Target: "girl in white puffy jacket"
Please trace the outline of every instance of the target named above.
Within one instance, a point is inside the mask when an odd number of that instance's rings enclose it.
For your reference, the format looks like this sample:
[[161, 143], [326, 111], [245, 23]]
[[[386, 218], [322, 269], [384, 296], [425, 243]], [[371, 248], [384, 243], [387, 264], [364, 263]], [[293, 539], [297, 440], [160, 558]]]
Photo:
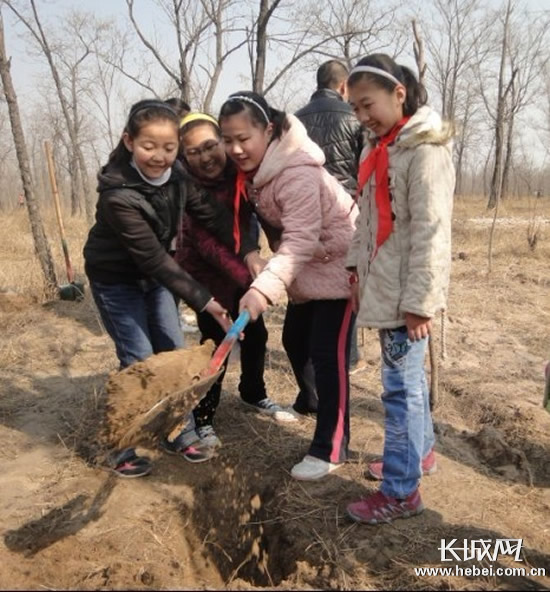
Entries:
[[351, 274], [352, 297], [358, 325], [378, 329], [381, 342], [383, 395], [385, 414], [385, 438], [383, 459], [369, 464], [369, 475], [382, 481], [378, 492], [348, 506], [348, 514], [356, 521], [374, 524], [412, 516], [424, 510], [417, 486], [421, 475], [435, 471], [434, 436], [424, 362], [433, 317], [446, 303], [451, 257], [451, 221], [455, 176], [452, 161], [451, 129], [427, 104], [427, 92], [408, 68], [398, 65], [386, 54], [372, 54], [359, 61], [348, 78], [349, 99], [358, 119], [367, 131], [370, 140], [363, 153], [359, 171], [360, 214], [346, 265]]

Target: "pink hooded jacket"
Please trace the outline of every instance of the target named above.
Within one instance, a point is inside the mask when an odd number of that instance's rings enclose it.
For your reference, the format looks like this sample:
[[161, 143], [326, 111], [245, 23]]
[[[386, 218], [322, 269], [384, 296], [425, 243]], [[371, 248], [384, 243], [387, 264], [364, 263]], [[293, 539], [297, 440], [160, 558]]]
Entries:
[[[323, 168], [325, 154], [308, 136], [305, 127], [295, 116], [287, 115], [290, 127], [282, 136], [271, 143], [255, 176], [248, 194], [264, 227], [274, 254], [267, 265], [252, 284], [272, 302], [276, 302], [287, 293], [290, 300], [297, 303], [313, 300], [345, 299], [350, 297], [349, 274], [345, 268], [345, 260], [355, 228], [355, 221], [358, 211], [352, 199], [340, 183]], [[325, 259], [314, 258], [314, 254], [321, 246], [327, 253]], [[272, 238], [274, 229], [281, 237], [275, 242]]]

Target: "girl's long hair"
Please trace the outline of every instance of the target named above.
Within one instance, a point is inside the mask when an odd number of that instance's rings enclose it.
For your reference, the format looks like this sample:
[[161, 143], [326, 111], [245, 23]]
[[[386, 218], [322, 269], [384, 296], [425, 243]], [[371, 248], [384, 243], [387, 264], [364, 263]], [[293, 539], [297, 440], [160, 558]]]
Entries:
[[[408, 67], [397, 64], [391, 57], [386, 54], [379, 53], [372, 54], [361, 59], [355, 66], [369, 66], [384, 70], [401, 82], [406, 89], [406, 98], [403, 107], [403, 112], [404, 116], [413, 116], [419, 108], [427, 103], [428, 99], [428, 95], [424, 86], [419, 82], [414, 74]], [[348, 87], [352, 87], [356, 83], [363, 77], [392, 93], [396, 86], [395, 82], [383, 76], [368, 72], [357, 72], [351, 74], [347, 81]]]

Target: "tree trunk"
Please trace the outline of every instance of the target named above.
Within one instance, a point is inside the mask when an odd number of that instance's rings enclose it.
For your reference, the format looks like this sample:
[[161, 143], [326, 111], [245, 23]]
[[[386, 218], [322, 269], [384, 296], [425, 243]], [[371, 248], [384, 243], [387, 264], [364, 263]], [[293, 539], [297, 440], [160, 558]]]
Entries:
[[267, 49], [267, 28], [269, 8], [268, 4], [268, 0], [260, 0], [260, 7], [256, 35], [256, 57], [253, 80], [253, 91], [259, 94], [263, 93], [264, 82], [265, 78], [265, 72]]
[[502, 200], [506, 198], [508, 194], [510, 172], [513, 155], [513, 144], [514, 122], [514, 114], [512, 113], [508, 122], [507, 136], [506, 141], [506, 150], [504, 160], [502, 187], [501, 194]]
[[425, 61], [424, 44], [422, 38], [418, 29], [417, 24], [415, 19], [412, 19], [412, 25], [415, 42], [414, 40], [413, 44], [413, 48], [415, 59], [417, 66], [419, 78], [419, 82], [423, 85], [427, 66], [426, 65]]
[[52, 256], [42, 222], [39, 205], [35, 194], [30, 171], [30, 165], [15, 90], [13, 86], [10, 70], [10, 62], [7, 58], [5, 46], [3, 20], [0, 10], [0, 75], [4, 93], [8, 107], [10, 121], [20, 172], [36, 252], [38, 256], [44, 277], [45, 283], [45, 294], [50, 297], [56, 291], [57, 281]]
[[77, 143], [76, 147], [76, 151], [84, 196], [84, 203], [87, 223], [91, 224], [93, 223], [95, 210], [91, 195], [89, 178], [85, 158], [79, 145]]
[[502, 193], [503, 169], [504, 135], [505, 118], [506, 96], [510, 86], [505, 91], [504, 84], [505, 67], [508, 44], [509, 26], [509, 22], [512, 9], [511, 0], [508, 0], [506, 11], [501, 51], [501, 56], [499, 72], [498, 87], [497, 110], [495, 120], [495, 157], [489, 196], [488, 209], [494, 208], [501, 197]]
[[69, 169], [71, 200], [71, 216], [79, 216], [82, 210], [81, 205], [81, 193], [79, 189], [81, 186], [80, 173], [77, 156], [71, 146], [70, 150]]

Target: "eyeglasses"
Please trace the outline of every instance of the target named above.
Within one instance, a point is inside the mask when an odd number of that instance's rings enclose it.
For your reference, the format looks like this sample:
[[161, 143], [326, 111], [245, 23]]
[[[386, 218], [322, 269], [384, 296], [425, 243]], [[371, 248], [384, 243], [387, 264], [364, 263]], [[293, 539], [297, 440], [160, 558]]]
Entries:
[[206, 156], [210, 155], [219, 145], [221, 141], [211, 141], [206, 143], [200, 147], [184, 150], [185, 156], [192, 159], [199, 158], [203, 153]]

